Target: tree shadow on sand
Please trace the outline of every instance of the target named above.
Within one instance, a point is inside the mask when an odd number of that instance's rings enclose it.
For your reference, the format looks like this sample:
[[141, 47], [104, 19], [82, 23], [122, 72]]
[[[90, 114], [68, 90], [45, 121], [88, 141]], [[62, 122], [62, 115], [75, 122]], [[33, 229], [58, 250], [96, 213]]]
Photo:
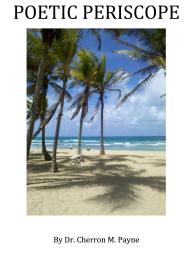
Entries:
[[[125, 158], [129, 161], [127, 156], [123, 155], [124, 156], [106, 157], [103, 158], [89, 157], [89, 164], [80, 166], [79, 167], [69, 166], [69, 160], [66, 158], [59, 159], [59, 165], [60, 173], [56, 174], [51, 173], [41, 173], [42, 171], [46, 172], [51, 169], [51, 163], [45, 163], [44, 161], [39, 165], [33, 161], [28, 167], [29, 172], [31, 173], [28, 177], [28, 190], [41, 190], [66, 189], [74, 187], [88, 188], [100, 186], [104, 187], [104, 193], [85, 200], [91, 202], [93, 201], [98, 204], [106, 204], [110, 206], [112, 212], [118, 209], [132, 204], [135, 202], [140, 200], [140, 186], [144, 186], [160, 192], [165, 192], [165, 176], [144, 176], [146, 169], [135, 170], [127, 165], [124, 164]], [[131, 163], [135, 160], [130, 159]]]

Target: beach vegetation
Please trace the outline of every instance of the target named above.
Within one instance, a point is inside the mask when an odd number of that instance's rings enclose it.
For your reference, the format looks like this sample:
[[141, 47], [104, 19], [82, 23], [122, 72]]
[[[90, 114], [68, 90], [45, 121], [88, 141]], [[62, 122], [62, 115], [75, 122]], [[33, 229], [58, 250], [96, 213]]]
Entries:
[[41, 30], [42, 40], [42, 46], [41, 59], [38, 68], [34, 90], [33, 100], [31, 108], [30, 116], [28, 124], [27, 137], [27, 158], [28, 160], [32, 140], [33, 136], [34, 127], [38, 110], [38, 103], [40, 95], [43, 91], [43, 81], [46, 69], [46, 65], [48, 58], [48, 52], [51, 46], [54, 39], [54, 38], [58, 39], [60, 35], [60, 29], [43, 29]]
[[[122, 97], [118, 105], [119, 106], [123, 104], [127, 99], [142, 87], [148, 85], [149, 83], [156, 75], [161, 69], [165, 71], [166, 67], [166, 30], [164, 29], [117, 29], [108, 29], [108, 32], [110, 32], [114, 38], [119, 44], [123, 45], [127, 49], [118, 50], [114, 51], [119, 54], [127, 56], [128, 58], [139, 62], [145, 64], [145, 66], [143, 66], [139, 69], [130, 73], [130, 77], [140, 75], [141, 77], [140, 81], [126, 94]], [[136, 40], [137, 44], [134, 44], [124, 39], [123, 40], [123, 36], [134, 36]], [[164, 96], [165, 94], [161, 95]]]

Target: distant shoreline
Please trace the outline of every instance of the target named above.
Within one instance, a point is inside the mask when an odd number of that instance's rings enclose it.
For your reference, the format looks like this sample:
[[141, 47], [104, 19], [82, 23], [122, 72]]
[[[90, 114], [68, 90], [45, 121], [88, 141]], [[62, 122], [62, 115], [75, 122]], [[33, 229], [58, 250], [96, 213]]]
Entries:
[[[165, 151], [166, 147], [166, 138], [163, 136], [131, 136], [133, 137], [125, 136], [113, 136], [109, 137], [107, 136], [105, 137], [104, 138], [104, 145], [106, 150], [114, 150], [147, 151]], [[100, 137], [92, 136], [93, 137], [85, 136], [83, 137], [82, 138], [82, 148], [85, 149], [99, 150], [100, 148]], [[60, 136], [58, 142], [58, 148], [61, 149], [76, 148], [78, 143], [78, 138], [74, 136], [68, 137], [64, 137]], [[46, 142], [47, 149], [52, 149], [54, 140], [54, 137], [46, 137], [45, 143]], [[32, 148], [41, 148], [41, 137], [39, 137], [32, 141]]]
[[[113, 138], [122, 137], [120, 138], [127, 137], [132, 137], [130, 138], [137, 137], [149, 137], [147, 138], [152, 137], [162, 137], [166, 138], [166, 135], [158, 135], [160, 136], [152, 135], [139, 135], [135, 136], [131, 135], [126, 136], [122, 135], [112, 136], [108, 135], [110, 136], [104, 136], [104, 140], [106, 138]], [[83, 136], [82, 138], [84, 139], [85, 138], [100, 138], [100, 136]], [[58, 138], [74, 138], [76, 137], [77, 139], [77, 136], [61, 136]], [[46, 138], [54, 138], [54, 136], [46, 136]], [[38, 134], [37, 138], [41, 138], [40, 134], [39, 136]]]

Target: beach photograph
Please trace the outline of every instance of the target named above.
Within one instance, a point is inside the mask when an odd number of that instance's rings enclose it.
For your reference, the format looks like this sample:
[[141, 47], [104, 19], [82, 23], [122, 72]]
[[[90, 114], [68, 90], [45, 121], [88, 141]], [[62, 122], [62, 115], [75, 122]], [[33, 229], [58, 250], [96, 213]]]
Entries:
[[136, 215], [161, 216], [166, 215], [166, 68], [166, 30], [162, 28], [110, 29], [26, 29], [27, 79], [26, 101], [27, 141], [27, 177], [26, 181], [27, 207], [27, 215], [124, 215], [129, 216]]

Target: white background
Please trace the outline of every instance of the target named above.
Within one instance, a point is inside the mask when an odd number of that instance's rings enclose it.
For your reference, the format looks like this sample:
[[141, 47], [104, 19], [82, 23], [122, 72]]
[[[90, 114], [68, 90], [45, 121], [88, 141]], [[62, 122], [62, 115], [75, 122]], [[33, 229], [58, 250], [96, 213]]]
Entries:
[[[193, 41], [192, 19], [193, 1], [166, 0], [142, 1], [107, 1], [103, 0], [75, 1], [26, 1], [9, 1], [1, 2], [1, 23], [0, 40], [1, 76], [0, 111], [1, 115], [0, 122], [0, 136], [1, 142], [0, 146], [1, 160], [0, 172], [1, 180], [1, 224], [1, 261], [87, 261], [178, 261], [193, 261], [192, 248], [193, 218], [192, 213], [193, 141], [192, 137], [193, 133], [193, 92], [192, 79], [193, 69], [192, 65], [193, 59], [192, 51]], [[26, 158], [25, 154], [26, 146], [25, 95], [26, 85], [26, 28], [30, 28], [43, 27], [72, 27], [85, 28], [90, 27], [94, 28], [115, 27], [119, 28], [166, 27], [167, 31], [167, 159], [167, 216], [111, 216], [106, 217], [100, 216], [36, 216], [26, 216]], [[64, 21], [58, 20], [54, 21], [42, 20], [14, 20], [13, 4], [45, 4], [51, 4], [103, 4], [180, 4], [180, 20], [119, 20], [106, 21], [102, 20], [68, 20]], [[140, 238], [140, 244], [131, 246], [117, 245], [58, 245], [53, 245], [53, 235], [61, 236], [68, 235], [73, 236], [82, 235], [96, 237], [98, 236], [120, 235]]]

